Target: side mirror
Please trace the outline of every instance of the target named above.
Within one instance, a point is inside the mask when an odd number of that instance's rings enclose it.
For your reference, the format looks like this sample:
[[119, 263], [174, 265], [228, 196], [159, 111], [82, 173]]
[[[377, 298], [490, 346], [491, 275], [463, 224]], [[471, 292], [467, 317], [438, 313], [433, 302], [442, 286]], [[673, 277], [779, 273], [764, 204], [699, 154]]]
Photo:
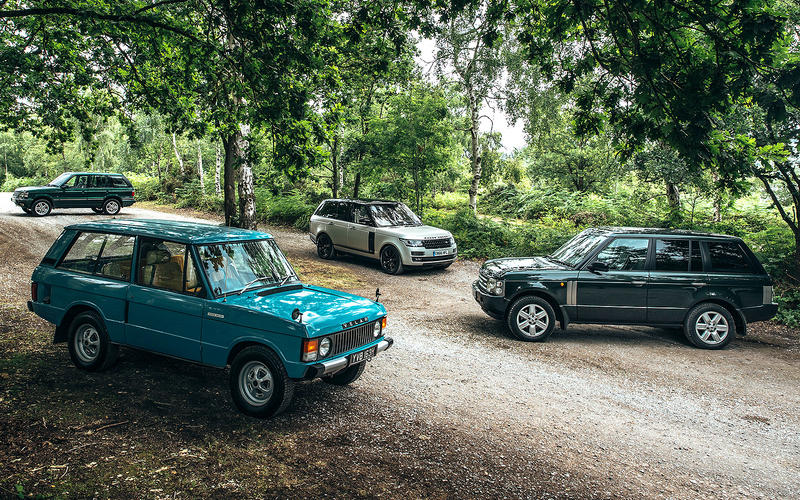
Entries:
[[588, 270], [593, 273], [608, 272], [609, 268], [607, 264], [603, 262], [595, 261], [589, 265]]

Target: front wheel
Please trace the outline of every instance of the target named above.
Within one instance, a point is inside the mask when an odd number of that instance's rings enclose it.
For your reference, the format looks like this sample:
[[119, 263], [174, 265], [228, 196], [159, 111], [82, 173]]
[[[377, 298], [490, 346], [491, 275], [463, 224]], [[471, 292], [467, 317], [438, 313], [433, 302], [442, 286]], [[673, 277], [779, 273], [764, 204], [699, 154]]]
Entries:
[[42, 217], [47, 215], [51, 212], [52, 208], [52, 204], [46, 199], [40, 199], [36, 200], [32, 206], [32, 213], [37, 216]]
[[120, 202], [116, 199], [111, 198], [107, 200], [103, 203], [102, 212], [108, 215], [115, 215], [119, 213], [121, 208]]
[[231, 365], [229, 384], [233, 400], [237, 407], [245, 414], [259, 418], [268, 418], [283, 412], [289, 405], [292, 399], [294, 390], [294, 382], [289, 377], [282, 362], [274, 352], [262, 346], [253, 346], [244, 349], [235, 357]]
[[380, 262], [382, 270], [386, 273], [395, 275], [403, 273], [403, 266], [401, 257], [399, 252], [393, 245], [387, 245], [382, 250], [380, 256]]
[[329, 236], [325, 234], [320, 234], [317, 239], [317, 248], [318, 256], [323, 259], [328, 260], [335, 258], [335, 250], [332, 242]]
[[84, 312], [75, 317], [71, 324], [68, 339], [68, 347], [70, 356], [73, 362], [78, 368], [88, 371], [102, 371], [107, 369], [115, 363], [118, 357], [118, 346], [111, 343], [102, 319], [95, 312]]
[[691, 310], [686, 319], [684, 326], [684, 332], [688, 340], [697, 347], [708, 349], [720, 349], [727, 345], [735, 336], [736, 328], [734, 320], [731, 314], [726, 308], [714, 303], [705, 303], [697, 306]]
[[363, 373], [365, 368], [366, 362], [362, 362], [345, 369], [333, 375], [327, 377], [323, 377], [322, 380], [330, 384], [343, 386], [348, 385], [356, 381]]
[[545, 300], [536, 296], [526, 296], [518, 299], [512, 304], [507, 317], [507, 325], [514, 336], [521, 340], [528, 341], [541, 341], [545, 339], [552, 333], [556, 322], [555, 313], [551, 305]]

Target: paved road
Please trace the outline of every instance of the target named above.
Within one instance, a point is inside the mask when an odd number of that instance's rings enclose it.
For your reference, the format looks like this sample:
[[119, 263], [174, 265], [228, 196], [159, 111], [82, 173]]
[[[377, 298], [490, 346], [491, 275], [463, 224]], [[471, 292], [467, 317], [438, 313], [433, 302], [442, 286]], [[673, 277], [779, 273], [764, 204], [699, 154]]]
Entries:
[[[705, 351], [690, 347], [678, 333], [657, 329], [582, 325], [554, 333], [546, 343], [524, 343], [509, 339], [500, 323], [485, 316], [471, 298], [470, 286], [479, 264], [459, 261], [448, 270], [385, 276], [373, 263], [346, 257], [332, 263], [335, 272], [355, 277], [362, 283], [355, 292], [370, 297], [379, 286], [389, 315], [389, 330], [396, 346], [373, 361], [355, 387], [371, 404], [353, 407], [353, 422], [362, 421], [385, 408], [446, 429], [448, 438], [439, 445], [451, 455], [464, 456], [464, 474], [496, 474], [506, 482], [515, 482], [515, 473], [503, 472], [529, 469], [541, 484], [519, 484], [509, 490], [521, 496], [535, 496], [544, 491], [578, 495], [649, 497], [800, 497], [800, 354], [796, 340], [772, 335], [768, 326], [755, 324], [749, 337], [737, 339], [723, 351]], [[66, 224], [103, 217], [79, 210], [57, 210], [47, 218], [28, 217], [10, 203], [9, 194], [0, 194], [0, 255], [6, 255], [0, 287], [1, 300], [17, 300], [32, 266]], [[315, 250], [304, 233], [280, 228], [263, 228], [273, 234], [290, 259], [316, 261]], [[122, 216], [156, 218], [188, 218], [184, 215], [134, 208], [126, 209]], [[298, 402], [294, 411], [315, 411]], [[419, 435], [420, 441], [439, 438]]]

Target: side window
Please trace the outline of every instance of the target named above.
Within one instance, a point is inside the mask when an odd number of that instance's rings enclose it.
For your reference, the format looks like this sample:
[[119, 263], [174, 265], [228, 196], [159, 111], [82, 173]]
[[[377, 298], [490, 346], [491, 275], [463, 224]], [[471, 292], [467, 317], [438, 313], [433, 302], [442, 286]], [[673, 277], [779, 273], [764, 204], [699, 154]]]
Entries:
[[125, 178], [118, 176], [110, 176], [106, 177], [107, 181], [107, 186], [112, 187], [121, 188], [130, 187], [130, 185], [126, 182]]
[[608, 266], [610, 271], [621, 271], [644, 270], [647, 258], [648, 239], [644, 238], [619, 238], [614, 240], [599, 253], [594, 261], [604, 263]]
[[93, 180], [93, 184], [89, 187], [101, 188], [105, 188], [109, 186], [109, 180], [108, 176], [100, 175], [92, 176]]
[[353, 215], [353, 222], [364, 225], [372, 225], [369, 208], [368, 206], [360, 204], [354, 204]]
[[119, 235], [87, 232], [80, 234], [58, 267], [69, 270], [105, 276], [126, 281], [130, 279], [134, 237], [127, 235]]
[[745, 273], [751, 272], [751, 266], [748, 259], [739, 245], [733, 241], [726, 241], [722, 242], [706, 242], [709, 254], [711, 271], [716, 272]]
[[337, 205], [338, 205], [336, 218], [340, 220], [348, 222], [352, 222], [352, 204], [347, 202], [338, 202]]
[[691, 271], [696, 272], [703, 271], [702, 255], [699, 242], [693, 240], [691, 243], [691, 260], [690, 267]]
[[690, 241], [682, 239], [670, 240], [659, 240], [656, 241], [655, 267], [655, 271], [683, 272], [689, 271], [690, 253]]
[[321, 217], [334, 218], [336, 217], [336, 202], [326, 201], [321, 205], [316, 214]]
[[79, 180], [79, 179], [84, 176], [75, 175], [71, 177], [62, 185], [68, 188], [74, 188], [76, 187]]
[[149, 238], [141, 238], [137, 272], [137, 284], [159, 288], [181, 293], [186, 293], [199, 296], [203, 296], [203, 288], [196, 271], [194, 260], [184, 244]]
[[[73, 177], [74, 181], [73, 187], [77, 189], [82, 189], [88, 187], [88, 184], [89, 176], [85, 175], [78, 175], [78, 176]], [[69, 181], [73, 183], [73, 180]]]

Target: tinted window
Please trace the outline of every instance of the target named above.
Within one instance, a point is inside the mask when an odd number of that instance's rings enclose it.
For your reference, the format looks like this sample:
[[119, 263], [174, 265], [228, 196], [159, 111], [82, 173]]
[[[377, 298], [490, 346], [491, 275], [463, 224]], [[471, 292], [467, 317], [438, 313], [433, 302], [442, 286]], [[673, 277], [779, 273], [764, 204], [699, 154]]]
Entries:
[[695, 272], [699, 271], [703, 271], [703, 267], [702, 256], [699, 241], [691, 241], [691, 265], [690, 269]]
[[596, 262], [602, 262], [608, 265], [610, 271], [644, 270], [646, 261], [648, 244], [648, 239], [640, 238], [619, 238], [612, 241], [606, 248], [601, 251], [595, 259]]
[[198, 295], [203, 295], [202, 286], [198, 278], [194, 261], [191, 254], [187, 252], [187, 245], [148, 238], [141, 238], [138, 265], [137, 284], [165, 289], [177, 292]]
[[348, 221], [348, 222], [352, 221], [352, 204], [347, 202], [337, 202], [338, 207], [337, 208], [337, 213], [336, 218], [343, 221]]
[[123, 177], [119, 176], [110, 176], [106, 177], [109, 187], [116, 187], [123, 188], [131, 186], [129, 182]]
[[108, 277], [125, 280], [130, 279], [134, 237], [132, 236], [84, 232], [80, 234], [58, 267], [74, 271], [102, 275]]
[[366, 225], [372, 225], [369, 207], [365, 205], [357, 204], [353, 204], [353, 222]]
[[91, 181], [89, 187], [104, 188], [110, 186], [109, 177], [101, 175], [91, 176]]
[[689, 240], [656, 240], [656, 255], [655, 270], [660, 271], [684, 272], [689, 271], [689, 266], [690, 244]]
[[336, 203], [331, 201], [326, 201], [321, 205], [317, 211], [316, 215], [323, 217], [332, 218], [336, 218]]
[[730, 241], [731, 242], [707, 242], [707, 246], [709, 253], [711, 268], [711, 272], [751, 272], [751, 267], [749, 261], [738, 243]]

